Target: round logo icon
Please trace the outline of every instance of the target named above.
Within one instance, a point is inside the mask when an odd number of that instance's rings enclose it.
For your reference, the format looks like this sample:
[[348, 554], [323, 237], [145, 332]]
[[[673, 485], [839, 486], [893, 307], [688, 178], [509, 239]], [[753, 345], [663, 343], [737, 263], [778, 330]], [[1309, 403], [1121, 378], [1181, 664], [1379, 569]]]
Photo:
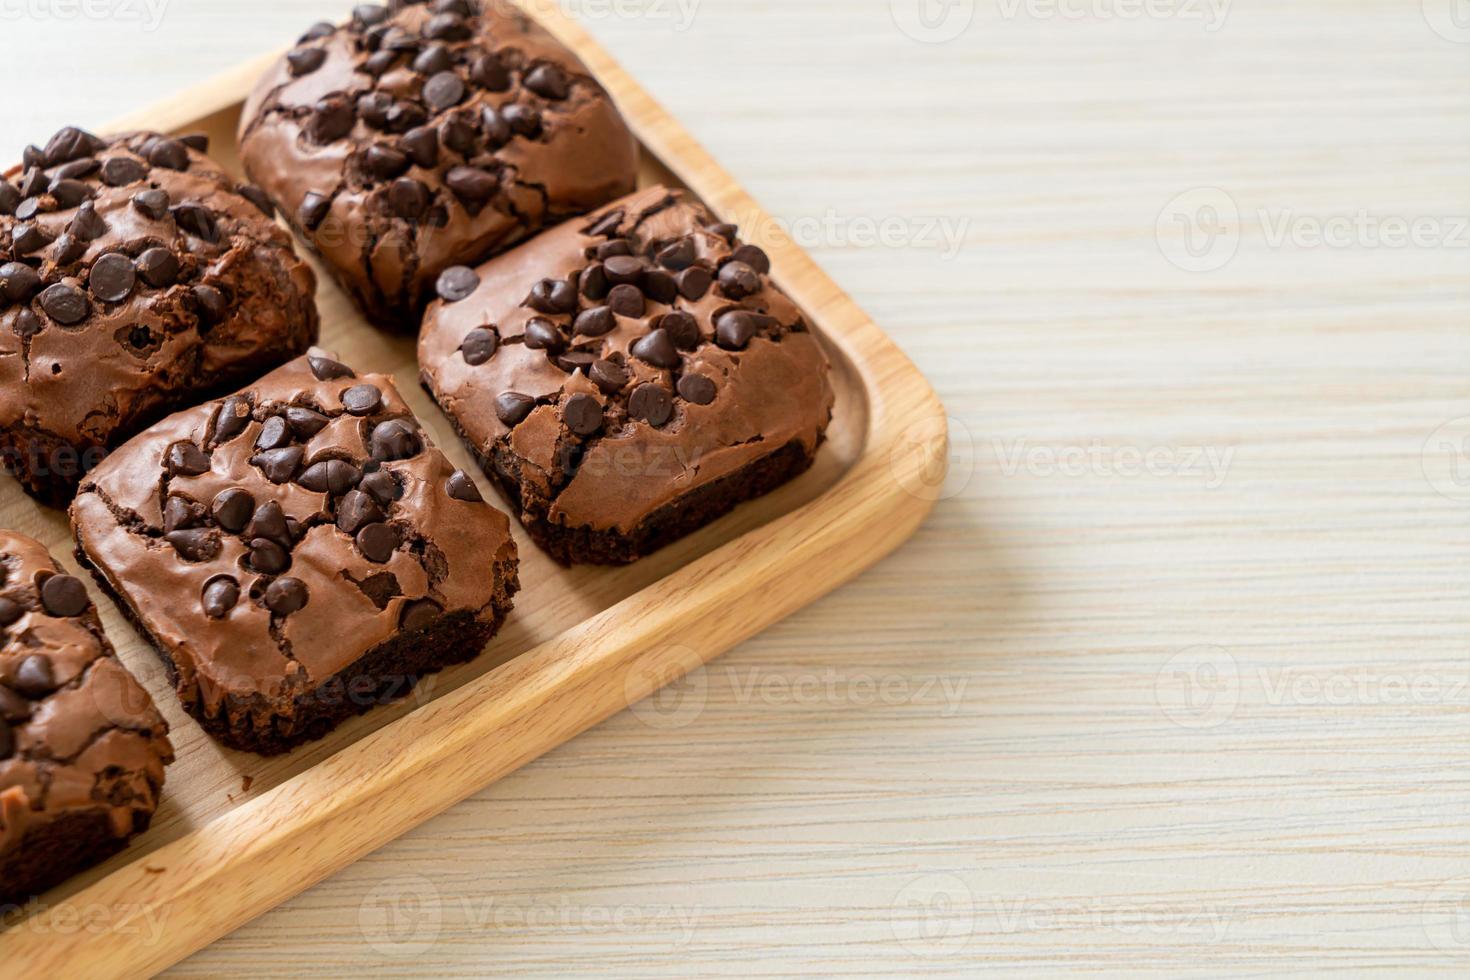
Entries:
[[663, 655], [653, 658], [644, 657], [644, 662], [633, 666], [625, 676], [624, 687], [625, 699], [635, 717], [650, 727], [659, 730], [677, 730], [692, 724], [703, 712], [707, 698], [708, 678], [703, 666], [703, 660], [691, 647], [672, 645], [660, 651]]
[[902, 946], [917, 957], [934, 958], [952, 955], [963, 949], [969, 941], [975, 929], [974, 897], [966, 882], [955, 874], [935, 873], [914, 879], [899, 892], [892, 903], [890, 917], [893, 934]]
[[1449, 41], [1462, 44], [1470, 43], [1470, 0], [1422, 0], [1422, 12], [1424, 18], [1434, 32]]
[[1470, 878], [1460, 878], [1443, 883], [1434, 890], [1423, 906], [1421, 919], [1423, 930], [1433, 946], [1439, 950], [1463, 954], [1470, 953]]
[[929, 501], [937, 501], [958, 496], [969, 484], [975, 465], [974, 440], [968, 428], [961, 420], [953, 418], [928, 418], [912, 424], [900, 435], [890, 454], [890, 469], [903, 489], [912, 496]]
[[1432, 433], [1424, 445], [1421, 458], [1424, 475], [1431, 486], [1444, 497], [1461, 502], [1470, 502], [1470, 415], [1447, 422]]
[[964, 33], [973, 21], [976, 10], [975, 0], [890, 0], [890, 10], [894, 23], [907, 36], [922, 43], [939, 44], [954, 40]]
[[1200, 730], [1215, 728], [1229, 721], [1238, 707], [1240, 698], [1240, 683], [1238, 666], [1232, 655], [1219, 646], [1201, 645], [1184, 650], [1170, 658], [1160, 670], [1155, 681], [1156, 702], [1171, 721], [1182, 728]]
[[1156, 241], [1161, 254], [1172, 264], [1185, 271], [1195, 273], [1213, 272], [1225, 267], [1236, 255], [1240, 241], [1240, 222], [1239, 209], [1231, 195], [1218, 187], [1199, 187], [1182, 193], [1167, 203], [1161, 211], [1156, 222]]
[[381, 882], [369, 892], [360, 904], [358, 918], [360, 933], [371, 948], [380, 955], [398, 957], [420, 955], [430, 949], [439, 937], [443, 922], [443, 910], [441, 896], [432, 881], [422, 876], [398, 876]]

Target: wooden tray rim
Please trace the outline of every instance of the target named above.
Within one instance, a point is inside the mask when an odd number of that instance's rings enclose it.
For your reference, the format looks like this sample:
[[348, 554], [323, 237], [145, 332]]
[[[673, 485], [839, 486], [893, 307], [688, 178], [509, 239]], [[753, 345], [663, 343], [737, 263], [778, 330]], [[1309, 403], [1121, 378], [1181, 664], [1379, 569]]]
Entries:
[[[849, 358], [870, 401], [863, 452], [838, 482], [815, 500], [747, 533], [503, 665], [343, 748], [326, 760], [106, 876], [0, 935], [0, 960], [24, 975], [145, 976], [160, 971], [553, 748], [703, 664], [852, 578], [909, 538], [937, 500], [947, 453], [945, 413], [939, 399], [911, 362], [668, 113], [652, 100], [583, 29], [552, 6], [540, 4], [535, 17], [581, 57], [613, 95], [643, 145], [722, 217], [736, 216], [772, 257], [776, 280], [816, 322], [824, 338]], [[239, 103], [280, 51], [247, 62], [162, 103], [115, 121], [107, 130], [176, 130]], [[100, 907], [119, 911], [100, 930], [67, 929], [83, 912]]]

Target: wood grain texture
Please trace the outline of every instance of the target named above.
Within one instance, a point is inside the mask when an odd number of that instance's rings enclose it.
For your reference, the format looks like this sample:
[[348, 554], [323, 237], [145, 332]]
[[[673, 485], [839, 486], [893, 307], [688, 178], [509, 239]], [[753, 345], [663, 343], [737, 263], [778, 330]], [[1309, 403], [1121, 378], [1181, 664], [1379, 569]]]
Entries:
[[[955, 428], [952, 491], [909, 545], [855, 582], [730, 653], [652, 715], [625, 712], [180, 964], [176, 975], [948, 975], [1151, 971], [1212, 976], [1400, 967], [1445, 976], [1468, 962], [1470, 693], [1470, 510], [1437, 430], [1470, 412], [1470, 254], [1449, 227], [1469, 213], [1470, 48], [1435, 34], [1416, 0], [1236, 0], [1217, 31], [1189, 18], [1047, 17], [1041, 8], [982, 1], [967, 32], [945, 44], [920, 44], [899, 32], [882, 0], [703, 0], [686, 32], [652, 16], [583, 20], [773, 214], [792, 223], [838, 218], [803, 243], [935, 382]], [[64, 114], [37, 98], [4, 131], [109, 117], [238, 57], [272, 45], [339, 4], [189, 2], [152, 37], [82, 44]], [[1186, 273], [1160, 252], [1157, 221], [1170, 200], [1199, 186], [1225, 189], [1242, 217], [1238, 254], [1215, 272]], [[1311, 245], [1310, 221], [1359, 215], [1440, 222], [1440, 243], [1392, 248], [1350, 231], [1345, 245]], [[864, 246], [853, 231], [890, 219], [944, 218], [965, 229], [955, 255], [916, 240]], [[8, 64], [48, 65], [49, 53], [19, 43]], [[1156, 450], [1154, 471], [1130, 475], [1134, 451]], [[17, 36], [68, 38], [18, 23]]]

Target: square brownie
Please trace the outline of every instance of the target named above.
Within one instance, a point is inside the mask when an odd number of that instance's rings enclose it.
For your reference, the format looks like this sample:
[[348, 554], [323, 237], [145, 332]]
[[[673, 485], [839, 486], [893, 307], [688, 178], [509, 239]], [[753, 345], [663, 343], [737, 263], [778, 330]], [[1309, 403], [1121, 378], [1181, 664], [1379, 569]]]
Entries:
[[240, 186], [204, 156], [204, 139], [136, 133], [102, 139], [74, 128], [65, 128], [41, 148], [27, 148], [23, 167], [0, 179], [0, 459], [30, 493], [57, 507], [68, 503], [81, 477], [114, 447], [169, 412], [217, 392], [227, 391], [303, 352], [317, 339], [316, 276], [294, 253], [290, 234], [270, 220], [271, 206], [257, 189]]
[[149, 696], [116, 657], [81, 580], [64, 573], [40, 543], [14, 532], [0, 529], [0, 903], [22, 903], [74, 873], [113, 854], [149, 825], [158, 803], [166, 766], [174, 760], [166, 725]]
[[420, 338], [421, 379], [510, 502], [535, 542], [560, 563], [626, 563], [648, 554], [798, 475], [811, 465], [830, 421], [834, 400], [828, 360], [799, 310], [770, 280], [768, 256], [679, 194], [656, 186], [625, 198], [588, 219], [567, 223], [478, 268], [448, 269], [437, 284], [441, 299], [428, 309]]
[[241, 114], [241, 162], [369, 318], [381, 326], [413, 331], [441, 271], [452, 266], [476, 263], [569, 216], [581, 215], [634, 189], [639, 147], [609, 96], [577, 58], [525, 14], [500, 0], [410, 2], [359, 4], [346, 25], [317, 24], [261, 79]]
[[506, 516], [483, 501], [471, 478], [434, 448], [388, 377], [358, 374], [326, 353], [315, 349], [236, 394], [178, 413], [155, 425], [114, 453], [84, 483], [70, 510], [80, 558], [156, 647], [186, 710], [212, 735], [230, 747], [271, 755], [322, 735], [349, 716], [406, 694], [423, 674], [477, 657], [509, 611], [518, 586], [516, 549]]

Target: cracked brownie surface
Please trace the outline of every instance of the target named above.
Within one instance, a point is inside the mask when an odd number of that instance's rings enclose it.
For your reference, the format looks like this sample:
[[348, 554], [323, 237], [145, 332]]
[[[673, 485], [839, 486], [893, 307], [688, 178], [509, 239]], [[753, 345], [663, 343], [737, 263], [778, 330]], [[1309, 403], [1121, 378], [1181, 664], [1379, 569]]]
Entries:
[[423, 673], [476, 657], [501, 623], [518, 588], [516, 551], [506, 516], [483, 501], [473, 481], [434, 448], [387, 377], [357, 374], [325, 352], [314, 350], [235, 394], [175, 415], [147, 430], [104, 462], [82, 487], [70, 511], [81, 556], [152, 641], [168, 667], [183, 705], [210, 733], [232, 747], [271, 754], [321, 735], [347, 716], [406, 693]]
[[160, 416], [213, 390], [225, 390], [304, 351], [316, 339], [315, 276], [293, 253], [290, 236], [263, 213], [271, 207], [257, 189], [240, 187], [203, 155], [203, 138], [172, 139], [145, 132], [104, 139], [66, 127], [41, 148], [26, 149], [23, 166], [0, 180], [0, 457], [30, 492], [53, 504], [65, 504], [82, 475], [110, 449]]
[[447, 269], [437, 285], [442, 298], [426, 312], [419, 351], [423, 382], [518, 512], [535, 541], [558, 561], [612, 563], [634, 560], [722, 515], [741, 501], [769, 491], [809, 467], [829, 425], [834, 400], [827, 359], [798, 308], [770, 282], [768, 256], [679, 194], [655, 186], [618, 201], [592, 217], [563, 225], [476, 269]]
[[318, 24], [262, 79], [246, 104], [240, 128], [241, 158], [248, 173], [279, 205], [296, 230], [319, 251], [335, 276], [371, 319], [383, 326], [413, 329], [440, 273], [450, 266], [478, 262], [566, 217], [581, 214], [634, 189], [638, 147], [608, 95], [571, 53], [526, 16], [496, 0], [436, 0], [358, 5], [346, 26]]
[[0, 530], [0, 901], [22, 901], [122, 848], [132, 836], [146, 828], [157, 806], [166, 765], [174, 760], [166, 725], [147, 694], [116, 657], [81, 581], [63, 572], [41, 544], [14, 532]]

